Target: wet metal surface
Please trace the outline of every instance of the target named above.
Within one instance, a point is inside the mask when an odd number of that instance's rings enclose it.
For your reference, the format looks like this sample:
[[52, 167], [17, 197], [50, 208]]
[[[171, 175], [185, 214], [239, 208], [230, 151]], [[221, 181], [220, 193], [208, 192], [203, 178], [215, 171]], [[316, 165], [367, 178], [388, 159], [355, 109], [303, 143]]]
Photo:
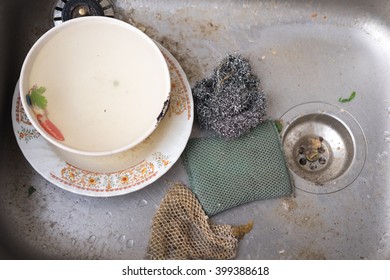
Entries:
[[[314, 194], [297, 188], [294, 197], [253, 202], [217, 215], [213, 220], [220, 223], [243, 224], [254, 219], [254, 228], [240, 243], [237, 259], [390, 259], [390, 194], [389, 187], [390, 147], [390, 3], [386, 1], [179, 1], [115, 0], [116, 10], [120, 19], [133, 24], [167, 48], [180, 62], [192, 85], [208, 75], [228, 53], [239, 53], [250, 60], [254, 73], [258, 75], [268, 102], [268, 116], [277, 119], [297, 105], [315, 101], [336, 105], [350, 114], [362, 128], [367, 145], [367, 153], [363, 169], [347, 188], [328, 194]], [[0, 89], [0, 126], [1, 130], [0, 151], [0, 256], [4, 258], [141, 259], [145, 255], [152, 218], [168, 187], [164, 181], [181, 181], [187, 184], [187, 176], [180, 161], [162, 178], [148, 187], [131, 194], [112, 198], [95, 198], [79, 196], [65, 191], [47, 182], [35, 172], [23, 157], [15, 141], [10, 118], [12, 94], [18, 78], [21, 64], [29, 48], [52, 25], [51, 16], [54, 0], [25, 1], [0, 1], [1, 62]], [[357, 96], [350, 102], [339, 103], [340, 97], [348, 97], [354, 90]], [[193, 137], [204, 134], [195, 124]], [[37, 190], [29, 197], [29, 187], [33, 187]]]

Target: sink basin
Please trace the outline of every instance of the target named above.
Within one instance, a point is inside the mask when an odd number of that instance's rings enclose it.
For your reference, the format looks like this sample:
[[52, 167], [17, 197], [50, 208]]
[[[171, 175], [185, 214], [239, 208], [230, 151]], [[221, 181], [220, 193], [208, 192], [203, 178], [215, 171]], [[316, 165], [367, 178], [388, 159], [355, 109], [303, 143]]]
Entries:
[[[254, 73], [258, 75], [268, 101], [268, 116], [276, 120], [305, 104], [315, 103], [315, 112], [297, 111], [283, 126], [284, 132], [291, 132], [307, 120], [313, 122], [303, 128], [308, 137], [319, 137], [324, 135], [312, 135], [309, 126], [322, 127], [322, 131], [329, 131], [330, 139], [324, 139], [327, 161], [339, 146], [331, 146], [332, 134], [343, 139], [344, 163], [335, 176], [323, 181], [310, 180], [313, 176], [309, 169], [299, 172], [298, 160], [309, 159], [319, 168], [326, 168], [325, 162], [309, 156], [299, 156], [299, 141], [293, 145], [295, 150], [288, 153], [291, 170], [297, 177], [294, 197], [257, 201], [226, 211], [212, 218], [217, 223], [243, 224], [253, 219], [255, 228], [240, 242], [237, 259], [390, 259], [390, 121], [390, 1], [380, 1], [172, 1], [162, 4], [145, 0], [133, 1], [113, 0], [118, 18], [134, 25], [168, 49], [180, 63], [192, 86], [198, 80], [210, 75], [212, 70], [226, 54], [238, 52], [250, 60]], [[6, 259], [141, 259], [145, 256], [152, 219], [168, 187], [165, 181], [180, 181], [188, 184], [188, 178], [180, 160], [160, 179], [140, 191], [120, 196], [105, 198], [81, 196], [66, 191], [48, 182], [33, 169], [24, 157], [17, 144], [11, 122], [11, 107], [12, 97], [23, 59], [34, 42], [53, 25], [54, 0], [21, 1], [23, 0], [0, 2], [1, 67], [0, 84], [0, 158], [0, 257]], [[200, 136], [206, 133], [195, 124], [191, 135]], [[357, 95], [348, 102], [339, 102], [349, 98], [353, 91]], [[338, 179], [345, 175], [349, 178], [338, 185]], [[36, 191], [29, 196], [32, 186]]]

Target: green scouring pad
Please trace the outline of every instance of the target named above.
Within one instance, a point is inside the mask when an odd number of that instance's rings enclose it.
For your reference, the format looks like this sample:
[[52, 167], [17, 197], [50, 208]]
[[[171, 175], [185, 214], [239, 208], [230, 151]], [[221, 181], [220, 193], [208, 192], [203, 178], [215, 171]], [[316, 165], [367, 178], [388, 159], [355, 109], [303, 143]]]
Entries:
[[251, 201], [288, 196], [292, 194], [292, 183], [289, 172], [281, 146], [280, 138], [273, 121], [268, 120], [254, 128], [250, 133], [239, 138], [229, 141], [216, 137], [190, 139], [188, 144], [182, 156], [189, 176], [190, 186], [204, 209], [207, 215], [211, 216], [231, 208]]

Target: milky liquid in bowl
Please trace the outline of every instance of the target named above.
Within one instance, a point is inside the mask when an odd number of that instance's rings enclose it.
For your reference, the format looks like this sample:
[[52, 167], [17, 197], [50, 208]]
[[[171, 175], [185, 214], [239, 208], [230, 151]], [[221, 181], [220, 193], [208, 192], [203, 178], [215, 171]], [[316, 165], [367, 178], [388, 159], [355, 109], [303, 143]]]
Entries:
[[[169, 73], [160, 65], [156, 66], [156, 61], [160, 61], [166, 65], [161, 53], [156, 51], [157, 46], [145, 40], [133, 40], [134, 36], [129, 36], [129, 29], [126, 24], [115, 20], [109, 21], [96, 19], [91, 21], [81, 21], [76, 25], [70, 24], [45, 43], [35, 58], [31, 68], [28, 82], [30, 89], [33, 85], [46, 87], [45, 96], [49, 102], [46, 111], [49, 119], [56, 125], [65, 137], [62, 145], [87, 152], [98, 152], [115, 151], [139, 143], [149, 135], [157, 123], [157, 119], [167, 98], [170, 86], [169, 81]], [[136, 30], [130, 32], [140, 32]]]

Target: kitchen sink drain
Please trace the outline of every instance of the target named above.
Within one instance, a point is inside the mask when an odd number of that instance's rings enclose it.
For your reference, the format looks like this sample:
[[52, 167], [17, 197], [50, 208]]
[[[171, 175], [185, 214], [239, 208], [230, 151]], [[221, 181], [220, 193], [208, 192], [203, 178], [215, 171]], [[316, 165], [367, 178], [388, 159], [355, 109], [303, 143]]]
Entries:
[[115, 8], [111, 0], [57, 0], [54, 5], [52, 15], [52, 22], [54, 26], [60, 25], [62, 23], [71, 19], [80, 17], [89, 16], [100, 16], [115, 17]]
[[299, 105], [291, 109], [282, 116], [281, 120], [283, 124], [282, 137], [282, 142], [286, 157], [290, 170], [293, 174], [296, 187], [304, 191], [312, 193], [330, 193], [338, 191], [350, 185], [359, 175], [364, 165], [366, 154], [366, 142], [364, 134], [361, 128], [355, 119], [348, 112], [341, 108], [331, 104], [316, 102], [312, 102]]

